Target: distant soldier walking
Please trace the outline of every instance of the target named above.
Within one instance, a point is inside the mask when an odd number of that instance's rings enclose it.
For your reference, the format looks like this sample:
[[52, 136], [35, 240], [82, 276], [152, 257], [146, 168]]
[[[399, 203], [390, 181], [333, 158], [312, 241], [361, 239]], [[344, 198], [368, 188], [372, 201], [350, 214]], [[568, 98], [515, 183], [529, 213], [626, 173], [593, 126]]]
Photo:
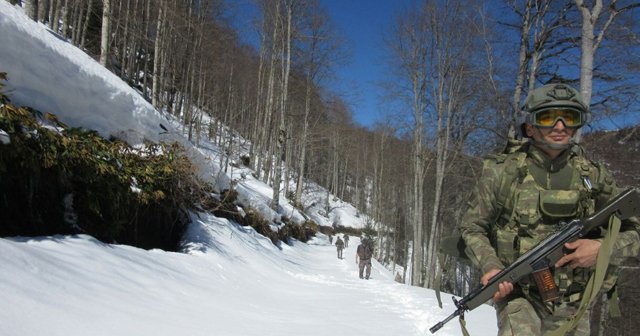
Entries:
[[[368, 238], [363, 238], [360, 245], [359, 244], [357, 248], [356, 259], [356, 263], [359, 267], [359, 278], [363, 280], [363, 278], [368, 280], [370, 277], [372, 264], [371, 263], [371, 259], [373, 254], [373, 250], [371, 246], [371, 242]], [[366, 267], [366, 273], [364, 272]]]
[[337, 249], [337, 255], [338, 259], [343, 259], [343, 253], [344, 245], [345, 245], [343, 240], [338, 236], [335, 244]]
[[349, 244], [348, 245], [349, 241], [349, 236], [346, 234], [344, 234], [344, 238], [345, 248], [347, 248]]

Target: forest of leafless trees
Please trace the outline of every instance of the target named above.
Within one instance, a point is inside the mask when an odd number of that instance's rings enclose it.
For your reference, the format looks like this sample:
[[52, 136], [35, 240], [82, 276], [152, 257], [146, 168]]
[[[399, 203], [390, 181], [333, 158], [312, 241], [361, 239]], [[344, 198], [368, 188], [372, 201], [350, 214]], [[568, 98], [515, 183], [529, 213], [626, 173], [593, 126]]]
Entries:
[[[614, 128], [625, 126], [621, 121], [638, 114], [640, 54], [640, 2], [608, 0], [521, 0], [419, 1], [395, 15], [393, 23], [380, 38], [386, 48], [389, 75], [380, 104], [388, 113], [371, 129], [355, 124], [348, 104], [330, 85], [337, 64], [348, 61], [349, 48], [319, 0], [254, 0], [259, 13], [253, 28], [259, 37], [259, 45], [246, 45], [225, 18], [231, 0], [8, 0], [23, 5], [28, 14], [86, 52], [138, 90], [157, 108], [181, 119], [191, 142], [199, 144], [201, 134], [207, 134], [234, 160], [240, 146], [250, 144], [250, 154], [246, 161], [261, 179], [274, 187], [273, 207], [277, 208], [281, 192], [302, 208], [301, 196], [308, 178], [324, 186], [332, 194], [354, 204], [378, 233], [378, 258], [391, 266], [402, 265], [412, 285], [434, 287], [442, 266], [437, 256], [441, 237], [450, 233], [461, 216], [466, 197], [479, 173], [480, 158], [489, 152], [501, 150], [509, 137], [517, 136], [515, 115], [528, 91], [548, 82], [561, 81], [577, 86], [595, 114], [594, 126], [582, 132], [596, 151], [599, 137], [613, 135], [596, 132], [599, 124]], [[637, 177], [629, 179], [629, 160], [637, 156], [637, 128], [631, 128], [617, 156], [598, 154], [627, 185], [640, 186]], [[449, 282], [450, 290], [461, 294], [477, 276], [466, 266], [447, 259], [458, 279]], [[221, 130], [230, 126], [248, 142], [241, 144]]]

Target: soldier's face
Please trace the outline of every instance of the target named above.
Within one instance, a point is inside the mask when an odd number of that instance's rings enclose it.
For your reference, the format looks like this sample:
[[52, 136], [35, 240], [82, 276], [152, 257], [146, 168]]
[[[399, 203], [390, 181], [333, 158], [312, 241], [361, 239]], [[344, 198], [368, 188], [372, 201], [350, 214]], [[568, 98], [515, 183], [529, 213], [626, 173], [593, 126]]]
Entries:
[[[553, 127], [537, 127], [530, 124], [526, 124], [527, 135], [532, 138], [537, 142], [540, 143], [544, 142], [554, 144], [563, 145], [567, 145], [575, 134], [576, 128], [567, 128], [562, 120], [559, 119], [554, 125]], [[556, 154], [554, 153], [547, 153], [550, 154]]]

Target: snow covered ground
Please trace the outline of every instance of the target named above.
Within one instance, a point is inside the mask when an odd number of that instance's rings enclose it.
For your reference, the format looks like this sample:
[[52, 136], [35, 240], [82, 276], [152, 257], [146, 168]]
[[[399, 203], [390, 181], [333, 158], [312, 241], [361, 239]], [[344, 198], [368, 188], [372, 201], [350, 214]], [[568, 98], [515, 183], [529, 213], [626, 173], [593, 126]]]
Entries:
[[[345, 251], [343, 259], [337, 259], [335, 249], [324, 237], [307, 244], [297, 243], [280, 251], [260, 235], [217, 218], [204, 217], [191, 232], [194, 236], [188, 253], [170, 253], [157, 250], [147, 251], [127, 246], [103, 244], [88, 236], [0, 239], [0, 299], [4, 308], [0, 310], [0, 335], [9, 335], [262, 335], [425, 335], [431, 326], [453, 311], [453, 304], [447, 299], [443, 310], [439, 309], [433, 291], [393, 282], [393, 275], [374, 261], [371, 280], [359, 280], [355, 260], [356, 238]], [[477, 335], [496, 334], [492, 307], [481, 307], [467, 316], [473, 333]], [[439, 331], [437, 335], [460, 335], [459, 326], [455, 320]]]

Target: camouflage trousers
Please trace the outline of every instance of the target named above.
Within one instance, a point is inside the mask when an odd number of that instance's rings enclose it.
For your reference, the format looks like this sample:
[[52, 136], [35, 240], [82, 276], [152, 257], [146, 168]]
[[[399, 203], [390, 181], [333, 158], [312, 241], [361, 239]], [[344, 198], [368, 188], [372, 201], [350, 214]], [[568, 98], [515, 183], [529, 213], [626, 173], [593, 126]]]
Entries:
[[362, 280], [363, 276], [363, 273], [365, 273], [365, 267], [366, 269], [366, 274], [364, 274], [364, 278], [369, 279], [371, 272], [372, 263], [371, 265], [371, 259], [360, 259], [359, 264], [359, 276]]
[[[580, 300], [573, 302], [562, 302], [551, 307], [543, 305], [542, 303], [533, 303], [523, 297], [517, 297], [510, 300], [504, 300], [496, 304], [498, 324], [498, 336], [509, 336], [513, 335], [522, 336], [535, 336], [546, 335], [550, 332], [561, 327], [576, 313], [580, 304]], [[586, 336], [590, 335], [590, 328], [589, 321], [590, 309], [587, 309], [574, 330], [565, 335]]]

